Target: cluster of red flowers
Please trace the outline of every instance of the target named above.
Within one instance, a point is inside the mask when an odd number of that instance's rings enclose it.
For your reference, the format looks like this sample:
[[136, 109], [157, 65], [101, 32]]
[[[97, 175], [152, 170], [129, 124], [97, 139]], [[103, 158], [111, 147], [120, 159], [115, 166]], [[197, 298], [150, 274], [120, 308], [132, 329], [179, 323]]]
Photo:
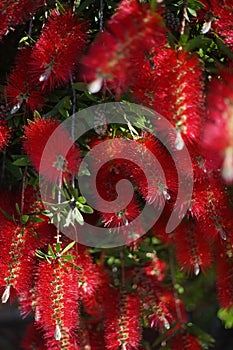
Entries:
[[13, 0], [3, 0], [0, 5], [0, 39], [5, 35], [7, 35], [10, 28], [11, 29], [15, 26], [22, 23], [26, 20], [30, 18], [38, 9], [44, 5], [45, 5], [45, 0], [37, 0], [33, 1], [27, 0], [20, 1], [20, 0], [15, 1]]
[[39, 38], [34, 47], [20, 50], [16, 59], [15, 65], [8, 79], [5, 91], [8, 104], [12, 107], [11, 113], [15, 114], [20, 108], [24, 101], [31, 111], [40, 110], [44, 103], [45, 96], [45, 92], [50, 92], [56, 87], [63, 85], [68, 82], [77, 67], [76, 66], [80, 54], [84, 48], [87, 36], [86, 33], [86, 24], [80, 21], [79, 18], [70, 11], [68, 11], [62, 14], [55, 10], [47, 21], [42, 30]]
[[0, 152], [4, 151], [6, 145], [7, 146], [10, 140], [11, 132], [10, 128], [9, 128], [7, 123], [4, 118], [5, 114], [4, 110], [2, 111], [0, 111]]
[[[90, 47], [87, 55], [82, 59], [83, 69], [82, 77], [88, 82], [92, 83], [106, 79], [107, 85], [114, 89], [118, 94], [127, 89], [129, 81], [131, 80], [134, 73], [133, 66], [133, 60], [135, 56], [143, 57], [144, 52], [148, 50], [151, 46], [158, 45], [165, 42], [164, 29], [161, 25], [162, 19], [159, 14], [155, 12], [151, 12], [149, 6], [142, 6], [136, 1], [132, 1], [124, 0], [121, 4], [107, 24], [106, 29], [100, 33], [94, 42]], [[90, 90], [94, 89], [97, 85], [90, 84]], [[98, 87], [101, 88], [101, 83]]]
[[[31, 162], [37, 171], [47, 179], [55, 183], [59, 178], [61, 171], [63, 176], [67, 177], [77, 172], [80, 155], [77, 146], [69, 148], [73, 141], [69, 138], [69, 134], [66, 130], [58, 128], [59, 122], [55, 119], [48, 118], [46, 119], [42, 119], [36, 118], [33, 122], [29, 122], [29, 126], [25, 126], [24, 144], [23, 145], [25, 152], [29, 155]], [[56, 129], [56, 138], [51, 142], [47, 144], [48, 140]], [[67, 155], [63, 151], [67, 149]], [[42, 158], [44, 162], [40, 162]]]
[[[131, 101], [151, 108], [168, 120], [175, 130], [174, 135], [168, 135], [168, 141], [176, 151], [181, 151], [187, 146], [193, 166], [194, 187], [189, 210], [178, 227], [168, 236], [165, 228], [178, 195], [179, 180], [175, 162], [165, 145], [149, 132], [134, 130], [137, 137], [132, 136], [132, 130], [123, 129], [129, 143], [120, 143], [121, 133], [108, 127], [103, 134], [92, 134], [86, 145], [89, 150], [108, 140], [105, 151], [110, 160], [98, 171], [97, 186], [100, 197], [110, 202], [117, 198], [117, 183], [125, 179], [131, 182], [135, 191], [132, 199], [123, 210], [111, 212], [94, 212], [94, 221], [118, 233], [120, 227], [130, 225], [139, 215], [145, 203], [157, 208], [164, 207], [163, 214], [151, 230], [148, 237], [156, 236], [175, 255], [180, 269], [197, 276], [201, 271], [205, 271], [216, 261], [217, 290], [220, 307], [230, 309], [233, 305], [233, 261], [232, 208], [227, 187], [233, 185], [233, 74], [232, 65], [210, 78], [205, 76], [204, 64], [197, 54], [188, 52], [182, 47], [172, 47], [168, 45], [167, 32], [160, 14], [147, 4], [134, 0], [122, 0], [113, 15], [82, 57], [87, 37], [86, 23], [81, 21], [78, 16], [67, 9], [53, 10], [41, 30], [34, 46], [20, 49], [17, 54], [14, 67], [6, 79], [5, 94], [11, 117], [25, 104], [25, 115], [45, 107], [47, 95], [56, 88], [71, 82], [74, 75], [81, 77], [88, 86], [90, 94], [102, 89], [119, 98], [128, 90]], [[183, 303], [166, 284], [167, 266], [154, 252], [145, 254], [149, 261], [140, 264], [136, 252], [143, 244], [143, 222], [139, 222], [135, 235], [137, 242], [126, 248], [138, 266], [124, 266], [124, 254], [121, 250], [121, 266], [107, 265], [103, 250], [94, 262], [89, 251], [76, 242], [73, 246], [69, 239], [59, 233], [50, 223], [36, 190], [26, 186], [24, 178], [20, 192], [8, 194], [0, 191], [0, 225], [1, 229], [0, 282], [3, 304], [15, 296], [19, 299], [21, 315], [34, 314], [35, 324], [29, 327], [27, 338], [22, 344], [25, 349], [49, 349], [60, 350], [97, 349], [120, 350], [142, 349], [142, 324], [167, 334], [171, 349], [200, 350], [202, 346], [199, 339], [187, 331], [187, 319]], [[69, 146], [73, 141], [67, 130], [63, 129], [56, 117], [41, 117], [36, 113], [21, 130], [20, 143], [36, 171], [52, 184], [58, 179], [74, 184], [82, 156], [81, 149], [77, 145]], [[232, 50], [233, 42], [231, 1], [218, 2], [210, 0], [198, 15], [204, 21], [213, 22], [212, 27]], [[34, 1], [4, 1], [0, 6], [0, 36], [4, 35], [9, 27], [20, 23], [30, 17], [44, 2]], [[0, 117], [0, 151], [4, 151], [10, 141], [11, 132], [3, 113]], [[156, 158], [164, 171], [164, 178], [151, 167], [152, 158]], [[90, 164], [94, 173], [102, 157], [99, 153], [97, 161]], [[48, 142], [56, 129], [57, 136], [52, 142]], [[120, 159], [119, 154], [128, 154], [128, 160]], [[143, 162], [147, 163], [145, 167], [146, 175], [143, 171]], [[64, 155], [64, 149], [69, 151]]]

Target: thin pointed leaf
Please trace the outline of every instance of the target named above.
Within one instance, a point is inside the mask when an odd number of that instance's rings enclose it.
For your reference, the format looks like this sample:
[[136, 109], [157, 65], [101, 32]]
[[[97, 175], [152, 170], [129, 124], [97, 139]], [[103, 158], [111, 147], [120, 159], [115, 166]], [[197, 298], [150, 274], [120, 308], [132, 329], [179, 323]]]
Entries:
[[64, 258], [63, 254], [65, 253], [73, 247], [76, 243], [75, 241], [74, 241], [70, 243], [62, 250], [61, 254]]
[[56, 259], [56, 256], [50, 244], [48, 244], [48, 254], [54, 259]]

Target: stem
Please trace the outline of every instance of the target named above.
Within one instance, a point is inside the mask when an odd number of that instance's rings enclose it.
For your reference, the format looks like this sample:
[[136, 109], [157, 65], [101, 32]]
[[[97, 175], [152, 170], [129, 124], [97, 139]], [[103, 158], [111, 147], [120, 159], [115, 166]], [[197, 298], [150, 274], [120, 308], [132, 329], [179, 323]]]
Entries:
[[[74, 88], [72, 87], [72, 116], [71, 133], [72, 143], [72, 147], [73, 149], [73, 144], [75, 141], [75, 124], [73, 116], [76, 112], [76, 107], [77, 109], [76, 102], [76, 92]], [[73, 173], [72, 176], [71, 182], [73, 189], [75, 186], [75, 176]], [[73, 86], [73, 80], [72, 76], [70, 76], [70, 80], [71, 86]]]
[[104, 31], [103, 30], [103, 0], [100, 0], [100, 32]]
[[27, 171], [28, 167], [26, 166], [24, 170], [22, 182], [21, 200], [21, 209], [20, 207], [21, 211], [20, 209], [22, 215], [23, 215], [24, 205], [25, 194], [26, 182]]
[[182, 36], [184, 34], [185, 30], [186, 17], [187, 13], [187, 1], [185, 0], [184, 2], [183, 15], [182, 19], [181, 28], [180, 35]]
[[172, 283], [173, 287], [173, 291], [175, 302], [176, 311], [177, 317], [179, 321], [181, 324], [183, 323], [181, 310], [178, 301], [179, 300], [177, 292], [175, 287], [176, 283], [175, 270], [175, 263], [174, 256], [173, 252], [171, 248], [169, 248], [169, 265], [171, 276]]
[[151, 0], [150, 5], [152, 13], [153, 12], [156, 10], [157, 4], [157, 0]]
[[[57, 229], [55, 239], [56, 239], [56, 243], [60, 244], [62, 243], [60, 239], [61, 238], [60, 231], [60, 212], [58, 212], [57, 217], [57, 221], [58, 221], [57, 225]], [[59, 178], [58, 196], [58, 204], [62, 203], [61, 202], [61, 197], [62, 181], [62, 171], [60, 171]]]
[[73, 8], [72, 9], [73, 13], [75, 13], [76, 7], [76, 0], [74, 0], [73, 4]]
[[29, 25], [28, 35], [30, 38], [32, 34], [33, 22], [33, 16], [30, 20]]
[[123, 249], [121, 246], [120, 251], [121, 268], [122, 284], [122, 288], [124, 289], [126, 284], [125, 271], [124, 256]]
[[100, 257], [100, 265], [103, 266], [104, 265], [105, 255], [105, 251], [106, 250], [102, 249]]

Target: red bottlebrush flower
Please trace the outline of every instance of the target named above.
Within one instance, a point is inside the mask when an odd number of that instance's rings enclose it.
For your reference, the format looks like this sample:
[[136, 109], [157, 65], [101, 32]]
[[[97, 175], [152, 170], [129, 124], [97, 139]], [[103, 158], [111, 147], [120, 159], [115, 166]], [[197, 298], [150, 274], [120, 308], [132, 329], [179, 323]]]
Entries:
[[164, 302], [161, 301], [156, 304], [156, 305], [153, 309], [153, 313], [151, 313], [148, 317], [148, 321], [151, 328], [164, 329], [169, 330], [170, 328], [170, 324], [173, 320], [173, 318], [169, 310]]
[[78, 348], [74, 334], [78, 326], [78, 297], [79, 299], [78, 287], [77, 270], [71, 264], [64, 262], [58, 262], [54, 260], [49, 263], [46, 261], [40, 261], [38, 267], [35, 288], [35, 298], [34, 303], [36, 319], [36, 323], [42, 328], [45, 335], [45, 341], [48, 348], [51, 349], [58, 350], [62, 348], [67, 349], [77, 350]]
[[108, 303], [104, 304], [105, 310], [105, 336], [106, 348], [109, 350], [118, 350], [120, 347], [125, 350], [137, 349], [141, 338], [140, 311], [140, 304], [139, 295], [136, 293], [125, 293], [119, 294], [119, 292], [115, 290], [109, 290], [108, 292], [112, 296]]
[[199, 221], [200, 220], [207, 220], [209, 215], [208, 196], [209, 198], [208, 187], [209, 187], [207, 183], [208, 182], [196, 182], [194, 185], [192, 196], [192, 200], [190, 208], [188, 214], [195, 218]]
[[[106, 28], [96, 39], [90, 48], [87, 54], [82, 61], [84, 68], [83, 77], [88, 81], [97, 81], [105, 79], [116, 92], [119, 93], [126, 89], [133, 73], [132, 62], [135, 56], [143, 55], [145, 50], [149, 50], [151, 46], [155, 46], [166, 41], [164, 33], [166, 31], [161, 27], [162, 19], [156, 12], [151, 12], [147, 5], [141, 4], [136, 0], [131, 1], [127, 0], [122, 0], [115, 13], [108, 22]], [[92, 85], [89, 90], [92, 91]]]
[[82, 269], [78, 272], [78, 280], [80, 300], [82, 303], [86, 312], [93, 316], [98, 316], [100, 312], [99, 297], [100, 299], [101, 290], [103, 286], [103, 273], [96, 264], [94, 264], [88, 250], [80, 245], [78, 245], [74, 253], [76, 257], [75, 264]]
[[134, 80], [132, 85], [133, 95], [137, 101], [152, 107], [157, 112], [168, 119], [174, 126], [177, 131], [177, 137], [175, 141], [175, 145], [177, 149], [182, 149], [185, 141], [189, 143], [197, 142], [199, 138], [201, 118], [203, 114], [204, 97], [203, 96], [203, 81], [201, 64], [197, 56], [184, 52], [177, 53], [173, 50], [164, 48], [159, 52], [155, 51], [148, 57], [144, 61], [142, 70], [140, 67], [140, 74]]
[[6, 121], [1, 119], [1, 116], [0, 119], [0, 152], [2, 152], [7, 145], [8, 145], [11, 134], [11, 132], [8, 126]]
[[[138, 175], [135, 179], [135, 182], [138, 187], [139, 191], [143, 196], [144, 199], [148, 201], [149, 204], [154, 203], [154, 205], [159, 207], [163, 205], [165, 201], [169, 202], [169, 200], [174, 201], [177, 195], [178, 183], [177, 173], [175, 164], [170, 154], [166, 148], [156, 139], [152, 135], [148, 134], [139, 139], [137, 142], [143, 146], [152, 153], [148, 155], [148, 159], [145, 161], [146, 165], [145, 165], [148, 175], [143, 177], [142, 177], [140, 173]], [[161, 167], [161, 171], [164, 172], [164, 177], [156, 166], [151, 166], [152, 162], [150, 161], [150, 157], [157, 161]], [[140, 155], [142, 159], [146, 156], [142, 153]], [[148, 181], [150, 184], [148, 187]]]
[[177, 149], [181, 148], [181, 141], [179, 141], [179, 132], [189, 142], [197, 142], [199, 138], [201, 118], [203, 117], [203, 108], [204, 102], [203, 87], [204, 89], [201, 63], [197, 56], [184, 52], [179, 52], [177, 60], [177, 65], [175, 69], [176, 73], [176, 82], [174, 82], [172, 94], [173, 94], [174, 112], [173, 121], [177, 131], [177, 136], [176, 145]]
[[172, 338], [171, 343], [171, 349], [174, 350], [178, 350], [182, 349], [187, 350], [201, 350], [202, 348], [202, 346], [200, 342], [197, 338], [190, 334], [185, 332], [181, 332], [183, 333], [177, 335]]
[[[71, 148], [66, 155], [63, 150], [67, 149], [73, 143], [69, 134], [66, 130], [61, 129], [57, 129], [59, 125], [58, 121], [51, 118], [43, 119], [36, 118], [33, 122], [30, 122], [28, 126], [25, 126], [24, 144], [23, 145], [24, 149], [28, 155], [33, 165], [38, 172], [40, 170], [42, 175], [47, 179], [53, 182], [57, 180], [60, 177], [61, 173], [66, 176], [70, 174], [74, 174], [77, 172], [80, 154], [78, 149], [76, 146]], [[43, 167], [40, 168], [40, 163], [47, 142], [56, 129], [57, 134], [57, 137], [51, 145], [51, 142], [43, 159]]]
[[218, 299], [219, 303], [222, 308], [230, 309], [233, 305], [233, 261], [232, 257], [233, 255], [232, 244], [228, 239], [224, 242], [218, 242], [217, 247], [216, 257], [217, 261], [217, 272], [216, 276], [217, 284], [217, 291]]
[[233, 87], [233, 72], [223, 72], [221, 80], [215, 78], [210, 82], [207, 97], [207, 119], [206, 124], [204, 127], [203, 135], [202, 139], [203, 153], [207, 160], [207, 166], [212, 169], [222, 169], [222, 176], [225, 182], [232, 183], [233, 179], [233, 141], [232, 118]]
[[133, 98], [138, 102], [155, 109], [155, 111], [168, 119], [172, 118], [171, 92], [171, 85], [175, 78], [174, 69], [176, 66], [177, 59], [176, 52], [173, 50], [162, 46], [158, 49], [151, 51], [141, 59], [135, 58], [135, 64], [137, 71], [140, 71], [140, 74], [135, 75], [132, 80], [131, 86]]
[[1, 244], [0, 277], [0, 286], [6, 288], [2, 296], [2, 300], [5, 304], [9, 298], [12, 288], [19, 294], [24, 293], [28, 288], [34, 266], [34, 257], [36, 248], [40, 247], [40, 242], [34, 229], [25, 227], [6, 220], [1, 226], [1, 238], [0, 236]]
[[216, 0], [211, 0], [210, 2], [211, 6], [211, 10], [214, 18], [212, 22], [212, 26], [222, 38], [227, 45], [232, 49], [233, 49], [233, 32], [232, 25], [233, 15], [232, 6], [232, 2], [231, 0], [227, 0], [220, 2]]
[[117, 210], [113, 212], [107, 213], [109, 212], [104, 212], [101, 214], [102, 218], [102, 222], [104, 226], [114, 230], [116, 234], [123, 235], [126, 244], [128, 244], [132, 241], [132, 237], [135, 240], [141, 236], [144, 232], [143, 229], [143, 225], [139, 218], [136, 222], [136, 220], [140, 214], [141, 211], [138, 203], [134, 196], [131, 201], [126, 207], [121, 210]]
[[110, 213], [103, 213], [102, 216], [102, 221], [104, 224], [104, 226], [116, 229], [116, 230], [121, 226], [125, 226], [123, 225], [129, 226], [127, 225], [136, 218], [137, 218], [140, 213], [140, 209], [138, 204], [135, 198], [127, 205], [127, 207], [121, 211]]
[[[208, 188], [208, 194], [209, 220], [207, 217], [207, 224], [211, 219], [212, 223], [212, 236], [219, 237], [223, 240], [230, 239], [233, 244], [232, 229], [232, 219], [233, 211], [231, 206], [229, 200], [226, 189], [223, 185], [219, 178], [215, 176], [209, 177], [209, 182], [210, 184]], [[219, 176], [219, 174], [216, 175]]]
[[22, 0], [20, 1], [8, 0], [6, 1], [2, 1], [0, 5], [0, 38], [1, 40], [2, 36], [7, 34], [10, 27], [15, 26], [21, 23], [30, 18], [31, 15], [36, 12], [36, 10], [45, 4], [45, 0], [36, 0], [32, 2], [31, 0]]
[[188, 147], [189, 154], [191, 158], [192, 162], [193, 175], [194, 179], [194, 183], [208, 183], [208, 177], [209, 173], [207, 169], [206, 163], [206, 159], [205, 159], [199, 146], [195, 144], [194, 146]]
[[[181, 325], [187, 323], [187, 315], [184, 304], [183, 303], [181, 299], [175, 297], [173, 292], [169, 290], [163, 290], [163, 292], [161, 295], [161, 301], [166, 305], [169, 310], [169, 311], [173, 318], [176, 322], [176, 328], [178, 328], [179, 329]], [[171, 332], [175, 329], [173, 328], [172, 328]]]
[[167, 290], [163, 286], [157, 278], [157, 276], [145, 274], [146, 271], [142, 273], [138, 272], [138, 276], [134, 276], [136, 285], [138, 285], [138, 291], [140, 296], [141, 304], [141, 310], [144, 321], [147, 324], [151, 327], [162, 329], [170, 330], [170, 324], [173, 323], [176, 318], [176, 316], [171, 308], [169, 303], [165, 299], [163, 300], [163, 296], [167, 294]]
[[48, 20], [42, 30], [40, 37], [32, 51], [31, 60], [31, 71], [34, 76], [37, 83], [42, 82], [42, 90], [51, 90], [68, 82], [75, 69], [80, 54], [84, 47], [87, 36], [85, 33], [86, 25], [80, 22], [76, 15], [73, 15], [71, 11], [68, 11], [61, 15], [58, 11], [54, 11], [52, 15]]
[[155, 253], [150, 253], [146, 254], [148, 255], [152, 258], [151, 262], [144, 267], [144, 272], [145, 270], [146, 275], [151, 276], [155, 276], [158, 281], [162, 281], [163, 280], [165, 276], [166, 264], [165, 262], [159, 259]]
[[179, 225], [174, 234], [173, 233], [174, 244], [176, 248], [176, 256], [179, 264], [181, 268], [189, 272], [193, 270], [195, 275], [199, 275], [200, 269], [205, 269], [209, 267], [212, 261], [212, 257], [209, 243], [208, 238], [201, 230], [198, 222], [194, 222], [190, 220]]
[[44, 98], [39, 90], [38, 83], [36, 87], [32, 80], [30, 72], [31, 56], [31, 48], [24, 48], [18, 52], [16, 59], [15, 65], [7, 80], [7, 84], [5, 87], [5, 93], [7, 101], [12, 109], [11, 114], [16, 113], [24, 102], [30, 109], [32, 111], [36, 109], [40, 109], [42, 107]]

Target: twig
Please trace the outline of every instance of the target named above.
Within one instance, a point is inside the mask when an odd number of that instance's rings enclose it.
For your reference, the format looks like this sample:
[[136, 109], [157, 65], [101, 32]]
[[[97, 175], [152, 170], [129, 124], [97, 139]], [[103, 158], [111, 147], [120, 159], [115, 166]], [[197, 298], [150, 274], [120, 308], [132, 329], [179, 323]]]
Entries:
[[28, 36], [31, 37], [32, 35], [33, 21], [33, 16], [30, 20], [29, 25]]
[[180, 35], [182, 36], [183, 35], [185, 31], [185, 27], [187, 14], [187, 0], [184, 0], [184, 4], [183, 13], [181, 27]]
[[[74, 115], [76, 112], [76, 107], [77, 109], [76, 102], [76, 92], [74, 88], [73, 87], [73, 79], [71, 75], [70, 80], [70, 81], [72, 88], [72, 114], [71, 127], [71, 131], [72, 147], [73, 149], [73, 145], [75, 141], [75, 126]], [[72, 176], [71, 182], [73, 189], [75, 186], [75, 176], [73, 173]]]
[[103, 0], [100, 0], [100, 32], [104, 31], [103, 30]]
[[21, 213], [23, 216], [24, 205], [25, 193], [26, 181], [27, 171], [28, 167], [26, 165], [24, 170], [22, 184], [21, 199]]
[[[58, 223], [57, 221], [57, 227], [55, 239], [56, 239], [56, 243], [61, 244], [60, 237], [61, 239], [60, 230], [60, 213], [58, 209], [57, 219]], [[61, 169], [59, 176], [58, 194], [58, 204], [61, 204], [61, 198], [62, 182], [62, 171]]]
[[176, 311], [177, 317], [180, 323], [183, 323], [182, 318], [182, 314], [180, 306], [178, 302], [179, 298], [175, 287], [176, 283], [175, 270], [174, 266], [175, 266], [174, 256], [171, 248], [169, 248], [169, 264], [171, 276], [172, 283], [173, 287], [173, 291], [175, 302]]
[[124, 256], [123, 249], [124, 248], [120, 247], [120, 254], [121, 266], [121, 270], [122, 284], [122, 288], [124, 289], [126, 284], [125, 271]]

